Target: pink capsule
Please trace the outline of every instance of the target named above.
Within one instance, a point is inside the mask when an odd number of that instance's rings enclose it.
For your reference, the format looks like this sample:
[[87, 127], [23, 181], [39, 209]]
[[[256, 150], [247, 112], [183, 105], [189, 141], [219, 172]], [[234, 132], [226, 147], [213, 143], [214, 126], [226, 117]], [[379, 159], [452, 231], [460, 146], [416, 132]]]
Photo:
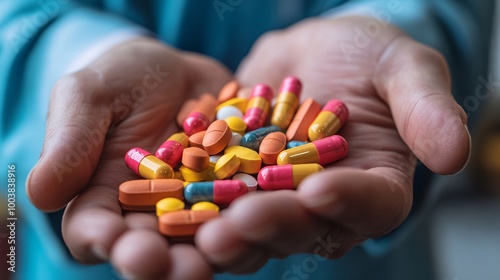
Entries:
[[174, 172], [170, 165], [167, 164], [151, 154], [151, 153], [143, 149], [139, 148], [131, 148], [125, 156], [125, 162], [128, 168], [135, 172], [137, 175], [141, 176], [146, 179], [170, 179], [174, 177]]
[[324, 166], [342, 159], [345, 158], [348, 152], [348, 145], [346, 140], [341, 135], [334, 135], [316, 141], [282, 151], [278, 156], [277, 161], [277, 165], [290, 164], [318, 163]]
[[208, 201], [223, 205], [231, 203], [235, 199], [247, 193], [248, 193], [248, 187], [242, 181], [236, 180], [216, 180], [212, 182], [194, 182], [187, 185], [184, 190], [184, 196], [187, 201], [191, 203], [195, 203], [203, 201]]
[[185, 133], [189, 136], [193, 134], [207, 129], [210, 123], [214, 119], [215, 115], [215, 108], [217, 104], [215, 97], [208, 93], [206, 93], [201, 96], [192, 110], [192, 111], [186, 118], [183, 122], [183, 128]]
[[269, 112], [270, 106], [271, 101], [273, 97], [273, 93], [270, 87], [266, 85], [262, 84], [258, 84], [253, 88], [245, 113], [243, 120], [247, 125], [247, 132], [251, 131], [264, 126], [266, 120]]
[[314, 141], [333, 135], [338, 132], [345, 123], [348, 117], [348, 110], [346, 106], [342, 101], [338, 100], [330, 100], [322, 109], [322, 110], [310, 126], [308, 132], [308, 136], [310, 141]]
[[188, 138], [186, 134], [182, 132], [171, 135], [158, 149], [155, 154], [156, 157], [174, 168], [181, 161], [184, 148], [188, 147]]
[[325, 168], [318, 164], [313, 163], [311, 164], [290, 164], [270, 166], [265, 167], [261, 169], [258, 175], [258, 183], [260, 187], [264, 190], [272, 190], [291, 189], [295, 189], [300, 183], [303, 179], [312, 174], [321, 171]]

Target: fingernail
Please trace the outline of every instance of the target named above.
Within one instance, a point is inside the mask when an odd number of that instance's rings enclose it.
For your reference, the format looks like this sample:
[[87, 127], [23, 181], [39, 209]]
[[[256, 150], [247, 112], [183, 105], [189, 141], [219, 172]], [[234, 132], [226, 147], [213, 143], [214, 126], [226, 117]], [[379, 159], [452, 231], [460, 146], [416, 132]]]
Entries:
[[465, 123], [464, 127], [468, 135], [469, 147], [468, 156], [466, 161], [464, 165], [458, 172], [457, 172], [453, 174], [457, 174], [463, 171], [467, 167], [469, 162], [471, 158], [472, 148], [472, 138], [469, 130], [467, 125]]
[[345, 208], [345, 203], [341, 201], [337, 195], [331, 194], [325, 195], [327, 194], [320, 195], [316, 194], [315, 196], [307, 196], [303, 197], [303, 202], [306, 207], [319, 211], [330, 217], [336, 217], [341, 215]]
[[109, 257], [108, 256], [106, 252], [103, 248], [98, 245], [92, 245], [91, 248], [91, 252], [98, 258], [103, 261], [107, 261]]

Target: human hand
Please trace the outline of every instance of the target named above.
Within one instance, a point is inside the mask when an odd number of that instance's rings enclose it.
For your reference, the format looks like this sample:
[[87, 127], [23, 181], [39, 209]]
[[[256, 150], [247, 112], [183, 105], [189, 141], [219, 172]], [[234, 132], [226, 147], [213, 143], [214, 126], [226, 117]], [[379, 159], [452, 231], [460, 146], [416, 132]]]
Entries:
[[[348, 48], [347, 43], [352, 46], [355, 27], [363, 30], [372, 19], [363, 17], [346, 17], [335, 19], [314, 19], [304, 21], [284, 31], [272, 32], [261, 37], [238, 71], [238, 78], [245, 86], [264, 82], [277, 90], [282, 79], [289, 74], [300, 78], [304, 84], [303, 98], [312, 97], [323, 104], [334, 98], [344, 101], [349, 109], [349, 119], [340, 132], [349, 143], [349, 154], [345, 159], [328, 167], [325, 171], [306, 178], [296, 191], [261, 192], [240, 198], [233, 203], [221, 218], [208, 222], [200, 228], [196, 237], [196, 244], [210, 262], [219, 269], [235, 273], [247, 273], [262, 267], [271, 256], [284, 256], [296, 253], [319, 253], [326, 258], [337, 258], [347, 253], [352, 247], [369, 238], [379, 237], [396, 228], [407, 217], [412, 205], [412, 180], [417, 158], [433, 171], [440, 174], [455, 174], [465, 165], [469, 154], [470, 137], [466, 125], [466, 115], [452, 97], [450, 78], [445, 60], [439, 53], [413, 40], [391, 25], [382, 28], [377, 36], [371, 38], [365, 47]], [[318, 250], [318, 237], [333, 246], [331, 251]], [[348, 56], [350, 50], [357, 50]]]
[[123, 275], [133, 275], [140, 279], [211, 279], [212, 269], [192, 245], [178, 245], [169, 247], [165, 238], [158, 231], [155, 213], [122, 212], [118, 200], [118, 187], [122, 182], [138, 178], [125, 165], [123, 159], [126, 152], [132, 147], [142, 147], [152, 152], [177, 130], [175, 119], [183, 100], [207, 92], [216, 93], [230, 78], [228, 71], [214, 61], [208, 58], [171, 49], [152, 39], [139, 39], [118, 46], [103, 55], [83, 70], [60, 79], [52, 90], [44, 147], [39, 161], [32, 171], [27, 182], [27, 192], [32, 202], [41, 210], [52, 211], [59, 209], [69, 203], [64, 214], [62, 231], [65, 242], [74, 257], [81, 262], [94, 263], [109, 260]]

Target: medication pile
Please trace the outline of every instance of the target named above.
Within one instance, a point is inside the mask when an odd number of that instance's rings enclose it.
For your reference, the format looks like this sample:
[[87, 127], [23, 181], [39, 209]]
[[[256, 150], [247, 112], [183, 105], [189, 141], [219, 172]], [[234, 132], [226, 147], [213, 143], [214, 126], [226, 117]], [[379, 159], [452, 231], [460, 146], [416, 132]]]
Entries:
[[324, 166], [342, 159], [348, 154], [347, 140], [336, 134], [348, 118], [348, 109], [342, 101], [332, 99], [322, 107], [310, 97], [299, 104], [302, 84], [296, 77], [287, 77], [283, 81], [269, 120], [273, 92], [267, 85], [259, 84], [253, 87], [249, 98], [238, 97], [238, 91], [245, 90], [234, 80], [223, 87], [217, 98], [205, 93], [197, 100], [188, 100], [180, 111], [177, 121], [184, 131], [172, 135], [153, 154], [141, 148], [131, 148], [124, 157], [128, 168], [144, 179], [124, 182], [119, 186], [119, 200], [123, 209], [131, 211], [156, 211], [159, 221], [159, 232], [170, 237], [192, 237], [202, 223], [219, 215], [219, 206], [226, 207], [236, 198], [259, 189], [265, 191], [295, 189], [303, 179], [311, 174], [322, 171]]

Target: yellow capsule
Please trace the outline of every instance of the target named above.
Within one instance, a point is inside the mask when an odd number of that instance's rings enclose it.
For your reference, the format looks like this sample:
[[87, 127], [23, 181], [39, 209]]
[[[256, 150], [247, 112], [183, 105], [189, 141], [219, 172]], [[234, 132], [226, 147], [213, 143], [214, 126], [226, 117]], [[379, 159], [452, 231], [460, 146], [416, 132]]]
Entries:
[[348, 110], [346, 106], [342, 101], [338, 100], [330, 100], [322, 109], [322, 110], [310, 126], [308, 130], [308, 136], [310, 141], [314, 141], [333, 135], [343, 126], [346, 121], [348, 117]]
[[184, 148], [187, 148], [189, 146], [188, 137], [184, 132], [180, 132], [172, 135], [167, 139], [167, 141], [170, 140], [176, 141], [180, 143]]
[[244, 135], [247, 128], [247, 126], [243, 119], [236, 117], [232, 116], [225, 119], [225, 120], [232, 132], [239, 133], [240, 135]]
[[268, 166], [261, 169], [258, 175], [258, 183], [260, 187], [264, 190], [272, 190], [291, 189], [295, 189], [301, 182], [305, 178], [310, 175], [321, 171], [324, 169], [321, 165], [313, 163], [313, 164], [293, 164], [280, 165]]
[[301, 82], [296, 78], [291, 76], [286, 78], [282, 83], [280, 91], [275, 104], [271, 120], [271, 124], [277, 126], [284, 131], [290, 124], [297, 108], [298, 108], [302, 86]]
[[192, 205], [191, 210], [196, 211], [202, 211], [209, 210], [219, 212], [219, 206], [211, 202], [205, 201], [201, 201], [203, 202], [198, 202]]
[[197, 172], [183, 165], [179, 168], [180, 173], [181, 172], [184, 179], [185, 180], [191, 182], [198, 182], [206, 180], [208, 173], [208, 169], [202, 170], [204, 171]]
[[224, 154], [217, 162], [215, 166], [214, 171], [215, 174], [218, 179], [225, 179], [235, 174], [238, 169], [240, 165], [240, 161], [236, 155], [234, 154]]
[[125, 162], [128, 167], [137, 174], [141, 176], [146, 179], [172, 179], [174, 175], [174, 172], [171, 166], [162, 161], [147, 151], [140, 148], [133, 148], [128, 151], [125, 157]]
[[156, 215], [159, 217], [164, 214], [170, 212], [178, 211], [183, 210], [185, 206], [184, 202], [176, 198], [169, 197], [161, 200], [156, 203]]
[[348, 148], [347, 141], [342, 136], [334, 135], [313, 142], [282, 151], [278, 156], [277, 161], [277, 165], [290, 164], [295, 164], [318, 163], [324, 166], [342, 159], [348, 154]]
[[257, 152], [242, 146], [230, 146], [224, 150], [224, 154], [235, 154], [240, 161], [240, 165], [238, 171], [249, 174], [256, 174], [259, 172], [262, 162], [261, 158]]
[[220, 104], [216, 107], [216, 111], [217, 111], [221, 108], [227, 106], [233, 106], [239, 109], [243, 112], [246, 110], [248, 102], [248, 99], [246, 98], [241, 97], [237, 97], [226, 101]]

